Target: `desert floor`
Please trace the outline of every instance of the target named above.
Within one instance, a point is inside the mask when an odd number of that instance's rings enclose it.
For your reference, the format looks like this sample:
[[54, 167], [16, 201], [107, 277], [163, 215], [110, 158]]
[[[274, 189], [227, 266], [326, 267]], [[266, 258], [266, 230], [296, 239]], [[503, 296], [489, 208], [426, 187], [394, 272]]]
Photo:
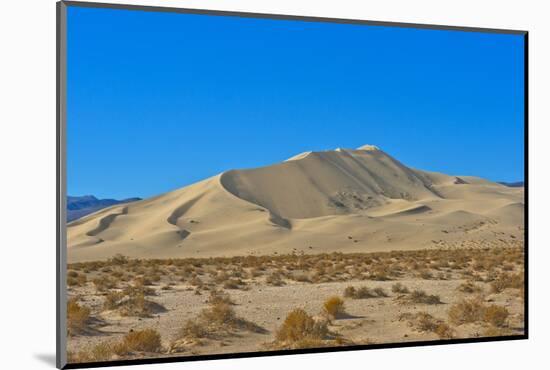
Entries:
[[118, 359], [245, 352], [311, 347], [340, 346], [359, 344], [385, 343], [524, 334], [523, 247], [518, 241], [518, 246], [502, 248], [437, 249], [380, 253], [256, 256], [226, 258], [137, 260], [119, 256], [106, 261], [76, 263], [68, 265], [68, 362], [102, 361]]

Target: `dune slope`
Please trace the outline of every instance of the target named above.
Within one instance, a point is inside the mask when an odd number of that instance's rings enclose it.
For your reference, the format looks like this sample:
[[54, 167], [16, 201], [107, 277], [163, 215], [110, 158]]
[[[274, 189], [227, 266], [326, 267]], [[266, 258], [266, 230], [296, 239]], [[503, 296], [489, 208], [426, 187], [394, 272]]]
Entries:
[[304, 153], [280, 163], [255, 169], [231, 170], [189, 186], [148, 199], [104, 209], [68, 224], [69, 262], [110, 258], [117, 253], [140, 258], [198, 257], [300, 252], [311, 253], [339, 251], [343, 252], [424, 248], [434, 246], [469, 246], [513, 243], [523, 236], [523, 188], [513, 188], [474, 177], [454, 176], [411, 169], [374, 146], [365, 146], [355, 150], [339, 149], [332, 151]]

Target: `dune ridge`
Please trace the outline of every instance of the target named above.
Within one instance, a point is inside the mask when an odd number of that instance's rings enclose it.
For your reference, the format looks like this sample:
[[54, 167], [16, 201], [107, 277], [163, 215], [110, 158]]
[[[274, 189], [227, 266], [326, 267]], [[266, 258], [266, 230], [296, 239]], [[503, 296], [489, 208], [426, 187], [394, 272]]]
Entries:
[[[513, 188], [471, 176], [454, 176], [409, 168], [374, 145], [359, 148], [317, 152], [305, 152], [280, 163], [252, 169], [230, 170], [197, 183], [151, 198], [104, 209], [68, 224], [69, 262], [104, 259], [119, 253], [133, 257], [146, 258], [197, 257], [301, 252], [308, 253], [340, 251], [344, 252], [423, 248], [444, 244], [466, 243], [474, 238], [493, 243], [497, 234], [514, 240], [523, 235], [523, 188]], [[471, 226], [482, 221], [482, 227]]]

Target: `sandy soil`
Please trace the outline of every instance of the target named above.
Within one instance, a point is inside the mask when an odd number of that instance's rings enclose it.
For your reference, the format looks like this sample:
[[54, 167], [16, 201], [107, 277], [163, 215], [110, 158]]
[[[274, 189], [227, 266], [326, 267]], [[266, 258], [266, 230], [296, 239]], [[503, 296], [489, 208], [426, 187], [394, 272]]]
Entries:
[[[162, 337], [163, 351], [154, 354], [140, 353], [136, 357], [186, 355], [263, 351], [274, 348], [269, 344], [275, 342], [275, 334], [289, 312], [296, 308], [302, 308], [317, 319], [322, 318], [323, 303], [331, 296], [343, 297], [345, 288], [349, 286], [374, 288], [381, 287], [389, 296], [363, 299], [344, 298], [346, 315], [331, 321], [329, 329], [345, 338], [346, 343], [395, 343], [409, 341], [441, 339], [435, 332], [417, 330], [403, 314], [409, 313], [426, 312], [450, 325], [454, 338], [462, 338], [486, 336], [492, 326], [485, 321], [456, 325], [449, 321], [448, 314], [450, 307], [464, 299], [480, 296], [485, 304], [505, 307], [509, 314], [504, 325], [494, 335], [523, 334], [523, 302], [519, 289], [506, 288], [499, 292], [492, 291], [492, 285], [500, 274], [522, 274], [521, 251], [514, 258], [497, 260], [498, 267], [482, 267], [482, 259], [475, 259], [463, 268], [438, 268], [429, 270], [431, 278], [420, 278], [416, 270], [403, 270], [398, 278], [394, 277], [387, 281], [379, 281], [352, 278], [345, 272], [331, 274], [336, 281], [323, 283], [295, 281], [306, 271], [296, 270], [292, 272], [293, 279], [284, 278], [284, 286], [270, 286], [265, 280], [276, 267], [269, 268], [256, 277], [248, 276], [240, 289], [223, 289], [224, 282], [217, 283], [208, 277], [209, 266], [202, 266], [199, 271], [204, 285], [198, 288], [189, 282], [179, 282], [177, 271], [182, 269], [171, 266], [155, 269], [160, 275], [159, 281], [149, 286], [156, 292], [149, 299], [162, 305], [164, 310], [152, 313], [150, 317], [134, 317], [122, 316], [117, 310], [106, 310], [103, 306], [107, 292], [98, 292], [96, 287], [91, 281], [95, 278], [109, 275], [118, 268], [109, 268], [109, 272], [103, 273], [101, 267], [87, 273], [89, 281], [79, 286], [70, 287], [70, 296], [79, 298], [80, 304], [90, 308], [92, 313], [92, 331], [85, 334], [69, 336], [68, 351], [74, 353], [92, 348], [99, 343], [120, 340], [129, 332], [147, 328], [156, 329]], [[220, 288], [229, 294], [235, 304], [233, 308], [237, 315], [265, 329], [265, 333], [257, 333], [244, 330], [236, 330], [223, 338], [201, 340], [200, 345], [188, 340], [174, 351], [173, 344], [178, 337], [178, 332], [188, 319], [196, 320], [201, 310], [209, 307], [208, 289]], [[409, 294], [392, 292], [392, 287], [398, 281], [411, 291], [422, 290], [431, 295], [439, 296], [441, 304], [407, 303], [406, 298]], [[464, 283], [472, 280], [481, 291], [473, 293], [461, 292], [458, 288]], [[82, 274], [87, 265], [71, 265], [71, 269]], [[405, 257], [392, 257], [387, 253], [387, 261], [406, 261]], [[131, 282], [126, 283], [119, 280], [115, 292]], [[232, 271], [236, 266], [226, 262], [226, 271]], [[430, 256], [427, 260], [439, 260]], [[479, 255], [491, 253], [481, 251]], [[505, 272], [501, 266], [506, 266]]]

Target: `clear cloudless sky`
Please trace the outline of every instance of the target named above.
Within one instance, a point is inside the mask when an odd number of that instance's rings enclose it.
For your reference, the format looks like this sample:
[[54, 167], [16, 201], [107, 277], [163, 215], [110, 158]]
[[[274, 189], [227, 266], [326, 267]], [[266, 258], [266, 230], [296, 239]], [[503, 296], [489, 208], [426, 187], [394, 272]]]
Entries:
[[147, 197], [181, 187], [233, 168], [247, 168], [273, 164], [305, 151], [357, 147], [372, 143], [410, 167], [456, 175], [474, 175], [497, 181], [522, 181], [524, 170], [523, 36], [512, 35], [245, 18], [72, 7], [68, 8], [67, 150], [69, 195], [91, 194], [104, 198]]

